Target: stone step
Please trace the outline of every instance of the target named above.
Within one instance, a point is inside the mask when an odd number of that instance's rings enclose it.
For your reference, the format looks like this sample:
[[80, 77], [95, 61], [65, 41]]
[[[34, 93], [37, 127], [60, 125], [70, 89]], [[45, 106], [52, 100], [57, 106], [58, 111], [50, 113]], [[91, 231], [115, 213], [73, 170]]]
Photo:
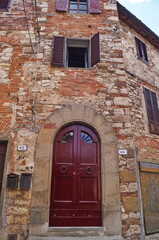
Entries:
[[79, 237], [75, 237], [77, 236], [71, 237], [55, 237], [57, 236], [51, 237], [41, 237], [31, 236], [27, 239], [30, 240], [122, 240], [124, 239], [120, 236], [95, 236]]

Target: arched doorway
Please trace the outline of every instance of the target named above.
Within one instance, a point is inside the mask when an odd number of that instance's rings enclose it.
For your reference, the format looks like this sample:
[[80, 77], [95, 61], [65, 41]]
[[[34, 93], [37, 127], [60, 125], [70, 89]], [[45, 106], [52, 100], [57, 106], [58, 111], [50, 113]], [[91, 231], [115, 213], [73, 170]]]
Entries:
[[61, 130], [57, 135], [54, 142], [53, 158], [51, 191], [50, 212], [50, 219], [49, 226], [102, 226], [101, 207], [101, 179], [100, 156], [99, 141], [95, 132], [88, 127], [77, 124], [68, 126]]
[[[83, 125], [90, 126], [97, 132], [100, 139], [100, 146], [101, 154], [100, 152], [101, 168], [101, 181], [102, 197], [101, 201], [102, 205], [102, 231], [100, 227], [99, 233], [97, 232], [97, 228], [82, 228], [85, 230], [77, 230], [79, 236], [89, 235], [96, 236], [96, 240], [101, 239], [101, 233], [104, 236], [111, 236], [116, 235], [121, 236], [122, 232], [121, 223], [121, 210], [119, 184], [119, 176], [117, 146], [117, 141], [114, 130], [105, 117], [99, 114], [93, 109], [88, 106], [80, 104], [75, 104], [66, 106], [50, 115], [46, 120], [40, 130], [37, 139], [35, 158], [35, 167], [32, 188], [32, 198], [30, 215], [29, 236], [45, 236], [49, 237], [54, 236], [61, 236], [61, 229], [60, 227], [54, 231], [54, 228], [49, 228], [50, 197], [51, 184], [52, 154], [53, 153], [52, 149], [53, 143], [60, 129], [73, 123], [82, 123]], [[70, 231], [63, 229], [65, 236], [70, 237], [71, 235]]]

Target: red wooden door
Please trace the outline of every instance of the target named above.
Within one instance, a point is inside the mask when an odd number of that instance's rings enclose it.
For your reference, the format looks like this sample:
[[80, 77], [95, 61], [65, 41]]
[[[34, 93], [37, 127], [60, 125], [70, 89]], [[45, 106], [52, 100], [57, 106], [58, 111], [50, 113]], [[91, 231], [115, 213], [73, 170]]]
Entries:
[[102, 226], [101, 217], [101, 204], [100, 181], [100, 172], [99, 149], [99, 142], [97, 137], [95, 133], [89, 128], [85, 126], [79, 125], [73, 125], [63, 129], [57, 136], [54, 143], [53, 165], [52, 172], [52, 185], [51, 192], [50, 215], [50, 226]]

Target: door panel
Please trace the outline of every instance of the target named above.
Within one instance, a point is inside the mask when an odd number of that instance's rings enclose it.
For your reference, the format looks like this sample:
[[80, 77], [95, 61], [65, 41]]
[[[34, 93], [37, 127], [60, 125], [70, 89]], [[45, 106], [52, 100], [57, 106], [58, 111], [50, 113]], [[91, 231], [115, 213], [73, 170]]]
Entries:
[[[98, 182], [97, 178], [82, 178], [81, 176], [80, 181], [79, 202], [81, 203], [85, 203], [89, 202], [89, 203], [93, 202], [91, 203], [97, 202], [99, 201], [98, 194]], [[88, 187], [89, 185], [89, 189]]]
[[147, 234], [159, 232], [159, 165], [155, 164], [145, 163], [140, 163], [140, 167], [141, 173], [140, 172], [141, 182], [142, 197], [143, 203], [144, 220], [145, 224], [145, 230]]
[[92, 130], [87, 127], [80, 125], [73, 125], [63, 129], [57, 136], [54, 143], [52, 178], [51, 198], [50, 209], [50, 226], [101, 226], [101, 214], [100, 173], [99, 150], [99, 143], [98, 139], [96, 135]]
[[[59, 187], [57, 188], [55, 188], [54, 199], [55, 203], [57, 201], [61, 202], [59, 201], [73, 201], [73, 188], [69, 186], [73, 186], [73, 179], [70, 177], [68, 177], [64, 179], [60, 177], [56, 177], [55, 180], [55, 185]], [[61, 189], [67, 189], [67, 191], [61, 191]]]

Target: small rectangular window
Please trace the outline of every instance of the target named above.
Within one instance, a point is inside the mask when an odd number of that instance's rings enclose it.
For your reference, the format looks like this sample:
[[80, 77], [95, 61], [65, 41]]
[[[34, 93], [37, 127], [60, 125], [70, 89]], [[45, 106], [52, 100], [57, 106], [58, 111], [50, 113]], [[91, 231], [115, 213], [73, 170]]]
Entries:
[[146, 46], [142, 41], [135, 37], [136, 46], [137, 54], [138, 58], [146, 62], [148, 62], [148, 59]]
[[72, 13], [77, 13], [86, 14], [88, 11], [87, 0], [70, 0], [69, 5], [69, 12]]
[[100, 0], [56, 0], [56, 10], [62, 12], [67, 12], [67, 11], [71, 13], [78, 14], [76, 13], [84, 14], [88, 13], [95, 14], [99, 14], [101, 12], [100, 9]]
[[65, 38], [61, 36], [54, 36], [53, 41], [52, 50], [53, 48], [52, 55], [51, 64], [55, 66], [73, 67], [84, 68], [89, 68], [93, 66], [100, 61], [100, 46], [99, 33], [97, 33], [89, 39], [83, 39]]
[[70, 39], [67, 39], [67, 43], [66, 44], [67, 48], [66, 59], [66, 66], [71, 67], [87, 68], [90, 67], [89, 61], [90, 63], [89, 56], [89, 40]]
[[146, 102], [147, 115], [149, 124], [149, 128], [151, 133], [159, 134], [159, 112], [157, 98], [156, 93], [155, 93], [152, 91], [148, 89], [144, 88], [145, 104]]

